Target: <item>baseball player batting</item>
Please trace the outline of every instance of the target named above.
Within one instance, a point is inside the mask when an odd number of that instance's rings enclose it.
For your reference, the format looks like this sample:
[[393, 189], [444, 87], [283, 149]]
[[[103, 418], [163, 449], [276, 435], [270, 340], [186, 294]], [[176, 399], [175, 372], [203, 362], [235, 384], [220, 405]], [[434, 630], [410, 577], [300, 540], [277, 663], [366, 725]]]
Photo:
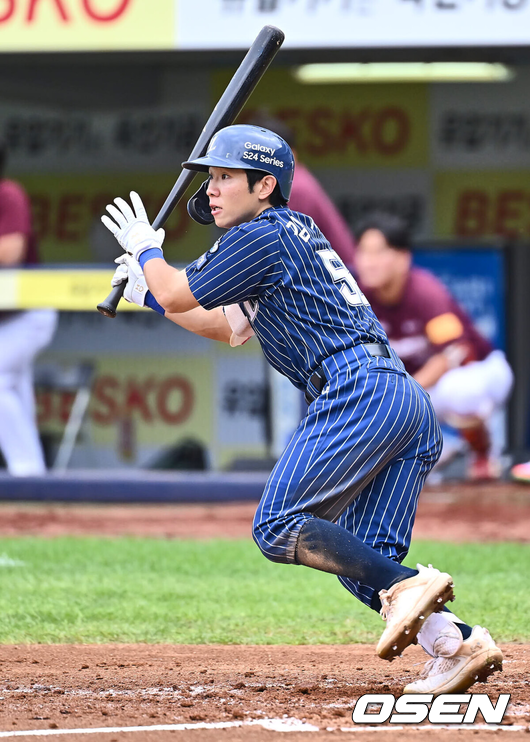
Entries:
[[132, 206], [117, 197], [102, 220], [124, 249], [112, 285], [126, 282], [125, 299], [149, 307], [194, 333], [237, 346], [256, 336], [269, 363], [307, 395], [308, 411], [270, 475], [253, 522], [253, 539], [270, 561], [302, 565], [337, 575], [342, 585], [367, 606], [381, 613], [386, 625], [376, 649], [381, 658], [392, 661], [416, 639], [430, 657], [420, 678], [405, 687], [404, 693], [443, 693], [463, 691], [502, 667], [502, 654], [485, 628], [469, 626], [444, 607], [454, 597], [452, 576], [430, 566], [412, 569], [401, 564], [408, 551], [418, 498], [426, 477], [440, 456], [441, 434], [429, 397], [405, 370], [355, 280], [309, 216], [288, 209], [295, 161], [287, 142], [268, 129], [237, 124], [220, 130], [211, 140], [205, 156], [183, 163], [183, 168], [208, 173], [208, 178], [188, 204], [189, 213], [203, 224], [206, 213], [226, 232], [210, 249], [181, 272], [168, 264], [163, 255], [164, 230], [153, 231], [138, 193], [131, 193]]

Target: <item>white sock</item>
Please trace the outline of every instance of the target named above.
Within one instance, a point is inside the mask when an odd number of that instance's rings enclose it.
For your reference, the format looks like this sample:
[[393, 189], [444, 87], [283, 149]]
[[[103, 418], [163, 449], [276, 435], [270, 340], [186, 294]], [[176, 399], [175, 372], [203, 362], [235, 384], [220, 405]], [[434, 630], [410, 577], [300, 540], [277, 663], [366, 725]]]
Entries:
[[463, 641], [462, 634], [455, 624], [464, 622], [452, 613], [446, 611], [431, 614], [425, 621], [417, 636], [418, 642], [427, 653], [433, 657], [441, 656], [446, 657], [450, 657], [457, 653]]

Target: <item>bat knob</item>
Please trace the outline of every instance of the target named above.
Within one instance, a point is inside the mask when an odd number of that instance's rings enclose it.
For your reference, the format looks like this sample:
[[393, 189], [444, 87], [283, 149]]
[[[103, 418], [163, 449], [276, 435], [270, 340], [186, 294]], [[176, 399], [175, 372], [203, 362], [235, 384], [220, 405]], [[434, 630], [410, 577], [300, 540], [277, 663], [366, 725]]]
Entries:
[[116, 317], [117, 313], [116, 309], [105, 300], [99, 304], [97, 306], [98, 311], [105, 316], [112, 318]]
[[115, 318], [117, 313], [117, 307], [124, 293], [126, 282], [124, 281], [113, 288], [110, 293], [104, 301], [97, 305], [98, 311], [105, 316], [112, 318]]

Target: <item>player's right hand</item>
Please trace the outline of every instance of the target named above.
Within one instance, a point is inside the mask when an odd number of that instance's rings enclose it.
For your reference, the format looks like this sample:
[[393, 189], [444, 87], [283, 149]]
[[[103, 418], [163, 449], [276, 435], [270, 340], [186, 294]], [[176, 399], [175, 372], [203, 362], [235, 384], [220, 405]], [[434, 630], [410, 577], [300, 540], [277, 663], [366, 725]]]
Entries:
[[126, 281], [126, 285], [123, 296], [130, 303], [134, 303], [141, 307], [145, 306], [145, 299], [148, 289], [142, 268], [138, 262], [128, 255], [125, 254], [118, 257], [115, 261], [118, 266], [111, 280], [112, 287], [114, 287]]
[[113, 219], [106, 215], [101, 216], [102, 223], [112, 232], [123, 249], [137, 261], [141, 253], [151, 248], [162, 248], [165, 232], [162, 228], [155, 231], [149, 223], [144, 205], [139, 195], [132, 190], [130, 196], [134, 211], [124, 199], [117, 197], [113, 203], [105, 207]]

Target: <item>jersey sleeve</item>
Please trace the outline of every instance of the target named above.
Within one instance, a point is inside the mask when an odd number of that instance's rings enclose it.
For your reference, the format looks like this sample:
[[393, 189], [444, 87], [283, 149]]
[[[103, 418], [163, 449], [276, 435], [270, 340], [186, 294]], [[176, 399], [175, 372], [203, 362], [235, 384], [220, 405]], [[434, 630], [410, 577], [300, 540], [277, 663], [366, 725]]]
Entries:
[[282, 276], [282, 268], [279, 255], [278, 233], [276, 225], [264, 220], [260, 222], [250, 222], [232, 229], [213, 245], [214, 246], [186, 268], [186, 272], [190, 289], [201, 306], [209, 310], [220, 306], [239, 303], [256, 297], [279, 282]]
[[462, 339], [465, 333], [465, 328], [462, 319], [462, 313], [452, 296], [443, 284], [436, 278], [425, 273], [422, 277], [421, 288], [418, 294], [418, 303], [424, 324], [425, 334], [431, 345], [440, 350], [452, 343]]

